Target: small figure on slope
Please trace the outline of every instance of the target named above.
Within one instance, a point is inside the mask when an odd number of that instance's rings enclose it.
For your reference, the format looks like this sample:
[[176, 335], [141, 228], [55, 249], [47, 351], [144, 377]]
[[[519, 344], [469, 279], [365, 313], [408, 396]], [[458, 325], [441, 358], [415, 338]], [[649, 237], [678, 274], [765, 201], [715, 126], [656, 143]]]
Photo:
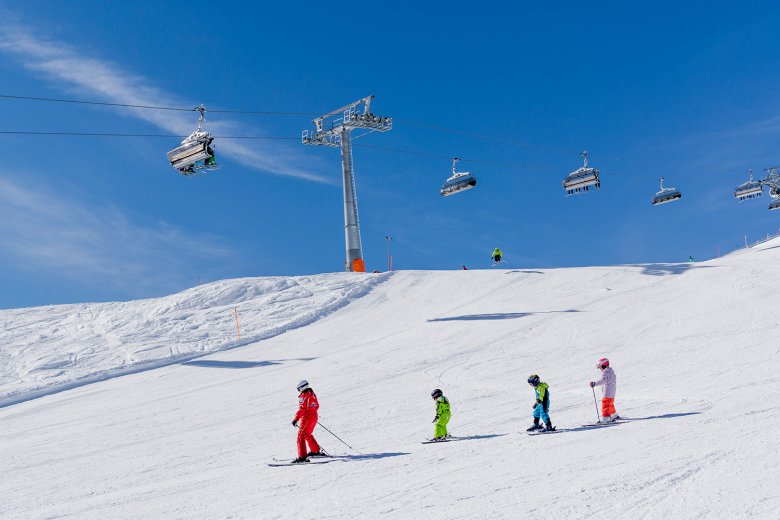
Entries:
[[[549, 409], [549, 388], [547, 383], [541, 382], [538, 375], [534, 374], [527, 379], [529, 385], [535, 388], [535, 392], [536, 400], [533, 406], [533, 411], [534, 423], [527, 431], [543, 430], [544, 431], [554, 431], [556, 427], [553, 427], [548, 413]], [[540, 419], [546, 423], [544, 427], [540, 425]]]
[[609, 360], [606, 358], [601, 358], [597, 364], [597, 368], [602, 371], [601, 378], [597, 381], [590, 381], [590, 387], [603, 386], [603, 392], [601, 418], [599, 422], [603, 423], [612, 422], [620, 418], [617, 413], [614, 404], [616, 393], [616, 376], [613, 370], [609, 365]]
[[497, 247], [496, 247], [493, 252], [491, 256], [495, 264], [501, 262], [502, 258], [502, 254], [501, 250]]
[[[296, 463], [302, 463], [309, 462], [308, 456], [322, 456], [319, 446], [312, 434], [318, 419], [318, 400], [316, 395], [309, 385], [308, 381], [302, 380], [297, 387], [299, 394], [299, 407], [292, 422], [293, 426], [299, 428], [297, 437], [298, 457], [291, 462]], [[308, 444], [310, 451], [307, 453], [306, 445]]]
[[448, 400], [440, 389], [435, 389], [431, 394], [433, 400], [436, 401], [436, 416], [432, 422], [436, 424], [434, 436], [432, 440], [442, 440], [449, 436], [446, 428], [451, 416], [450, 404]]

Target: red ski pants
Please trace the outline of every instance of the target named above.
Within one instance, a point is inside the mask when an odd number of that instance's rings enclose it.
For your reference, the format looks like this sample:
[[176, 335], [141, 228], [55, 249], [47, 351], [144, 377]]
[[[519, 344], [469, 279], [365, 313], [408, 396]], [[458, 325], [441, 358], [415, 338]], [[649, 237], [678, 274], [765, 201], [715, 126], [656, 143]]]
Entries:
[[[298, 455], [301, 458], [307, 456], [308, 452], [316, 452], [320, 451], [320, 447], [313, 436], [312, 433], [317, 423], [317, 418], [301, 421], [299, 427], [297, 439]], [[309, 449], [307, 452], [307, 442]]]
[[614, 404], [614, 398], [608, 398], [604, 397], [602, 400], [602, 417], [608, 417], [616, 413], [616, 410]]

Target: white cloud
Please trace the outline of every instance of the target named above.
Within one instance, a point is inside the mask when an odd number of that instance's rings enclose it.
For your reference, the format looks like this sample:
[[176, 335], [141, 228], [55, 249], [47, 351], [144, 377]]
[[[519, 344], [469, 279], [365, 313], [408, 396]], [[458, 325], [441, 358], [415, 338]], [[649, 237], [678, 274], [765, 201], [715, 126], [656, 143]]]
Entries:
[[133, 218], [110, 206], [95, 206], [66, 199], [62, 188], [56, 193], [47, 191], [37, 183], [34, 190], [27, 188], [29, 181], [22, 182], [6, 177], [0, 179], [0, 241], [3, 245], [0, 256], [26, 269], [56, 272], [59, 276], [97, 286], [121, 288], [135, 294], [151, 289], [177, 288], [183, 283], [191, 283], [194, 278], [192, 274], [198, 265], [229, 257], [234, 253], [212, 236], [204, 235], [192, 235], [164, 222], [135, 223]]
[[[74, 88], [104, 102], [152, 106], [183, 106], [175, 97], [152, 86], [148, 79], [125, 71], [116, 64], [94, 58], [87, 57], [67, 44], [42, 38], [34, 31], [20, 24], [12, 14], [0, 9], [0, 18], [4, 19], [0, 27], [0, 51], [18, 58], [28, 69], [39, 72], [63, 87]], [[271, 150], [266, 142], [254, 141], [252, 146], [229, 140], [218, 141], [218, 151], [251, 168], [279, 175], [290, 176], [317, 182], [332, 183], [332, 180], [309, 172], [296, 165], [298, 158], [292, 148], [277, 143]], [[166, 131], [179, 135], [187, 135], [195, 128], [196, 113], [134, 109], [127, 109], [122, 112], [148, 122]], [[210, 123], [209, 129], [215, 134], [242, 133], [241, 127], [236, 123], [224, 120], [217, 123]]]

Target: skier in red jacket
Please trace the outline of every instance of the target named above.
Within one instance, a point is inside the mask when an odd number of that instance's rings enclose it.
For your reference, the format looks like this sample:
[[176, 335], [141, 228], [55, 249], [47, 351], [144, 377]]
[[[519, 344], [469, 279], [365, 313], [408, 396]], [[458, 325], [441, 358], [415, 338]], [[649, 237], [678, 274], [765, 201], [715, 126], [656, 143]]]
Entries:
[[[297, 437], [298, 457], [292, 463], [302, 463], [309, 462], [308, 456], [323, 456], [319, 446], [312, 434], [317, 423], [319, 406], [317, 397], [313, 390], [309, 387], [308, 381], [302, 380], [297, 387], [299, 393], [299, 407], [292, 423], [293, 426], [299, 428]], [[306, 448], [307, 442], [310, 450], [308, 453]]]

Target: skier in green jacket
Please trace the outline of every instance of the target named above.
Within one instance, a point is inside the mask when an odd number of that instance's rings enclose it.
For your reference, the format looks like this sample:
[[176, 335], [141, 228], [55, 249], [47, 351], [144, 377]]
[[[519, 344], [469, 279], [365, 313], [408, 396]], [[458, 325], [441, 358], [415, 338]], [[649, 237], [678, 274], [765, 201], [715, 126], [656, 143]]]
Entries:
[[432, 398], [436, 401], [436, 415], [433, 421], [436, 425], [434, 438], [431, 440], [442, 440], [449, 436], [446, 426], [450, 420], [451, 414], [450, 405], [448, 400], [440, 389], [435, 389], [431, 394]]
[[[548, 384], [540, 381], [539, 375], [533, 374], [527, 380], [530, 385], [535, 388], [535, 393], [536, 399], [533, 408], [534, 423], [527, 431], [541, 430], [545, 432], [555, 431], [556, 428], [552, 426], [549, 414], [550, 394]], [[545, 423], [545, 427], [540, 425], [540, 418]]]

